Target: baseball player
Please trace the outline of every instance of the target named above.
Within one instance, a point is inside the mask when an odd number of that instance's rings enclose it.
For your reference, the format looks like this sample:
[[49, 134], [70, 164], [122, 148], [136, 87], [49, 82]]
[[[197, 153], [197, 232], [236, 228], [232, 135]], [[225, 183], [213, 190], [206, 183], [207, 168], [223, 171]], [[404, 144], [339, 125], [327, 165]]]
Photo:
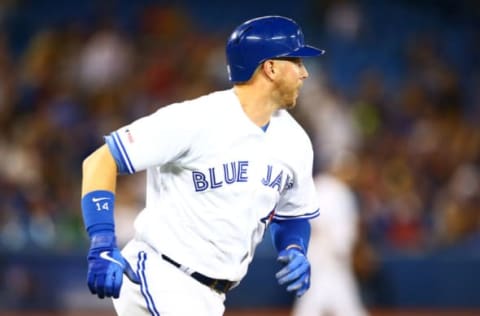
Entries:
[[[246, 21], [234, 30], [226, 44], [227, 68], [233, 87], [225, 91], [218, 91], [195, 99], [166, 106], [115, 131], [105, 137], [106, 144], [94, 151], [83, 163], [82, 197], [83, 219], [91, 241], [88, 257], [88, 285], [91, 292], [101, 298], [113, 297], [117, 315], [223, 315], [225, 294], [239, 283], [246, 273], [256, 247], [269, 226], [281, 266], [276, 274], [279, 283], [298, 296], [304, 295], [310, 284], [310, 265], [306, 257], [310, 233], [309, 219], [319, 215], [312, 175], [313, 150], [309, 137], [286, 110], [294, 107], [302, 83], [309, 76], [301, 58], [322, 55], [324, 51], [305, 44], [301, 27], [291, 19], [279, 16], [265, 16]], [[131, 174], [146, 170], [146, 204], [135, 220], [135, 236], [120, 252], [115, 239], [114, 211], [116, 178], [118, 174]]]
[[352, 253], [357, 236], [358, 214], [358, 204], [354, 193], [348, 185], [342, 180], [340, 175], [332, 171], [326, 171], [317, 175], [314, 179], [320, 206], [322, 210], [322, 220], [313, 221], [312, 226], [309, 259], [313, 268], [311, 278], [311, 288], [307, 294], [296, 300], [291, 316], [320, 316], [329, 315], [368, 316], [367, 312], [363, 305], [352, 268]]

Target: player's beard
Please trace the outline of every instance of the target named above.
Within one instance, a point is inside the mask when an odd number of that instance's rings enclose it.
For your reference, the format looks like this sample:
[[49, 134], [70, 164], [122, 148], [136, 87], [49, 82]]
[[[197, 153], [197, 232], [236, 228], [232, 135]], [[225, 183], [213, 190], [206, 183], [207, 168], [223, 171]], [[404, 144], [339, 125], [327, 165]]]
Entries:
[[289, 110], [295, 108], [297, 103], [296, 103], [298, 96], [299, 90], [298, 88], [293, 91], [292, 92], [290, 97], [290, 101], [287, 101], [286, 106], [285, 104], [285, 109]]
[[289, 110], [295, 108], [296, 104], [296, 103], [302, 83], [292, 86], [292, 84], [289, 84], [282, 80], [279, 84], [278, 89], [280, 102], [279, 103], [279, 108], [281, 109], [285, 109]]

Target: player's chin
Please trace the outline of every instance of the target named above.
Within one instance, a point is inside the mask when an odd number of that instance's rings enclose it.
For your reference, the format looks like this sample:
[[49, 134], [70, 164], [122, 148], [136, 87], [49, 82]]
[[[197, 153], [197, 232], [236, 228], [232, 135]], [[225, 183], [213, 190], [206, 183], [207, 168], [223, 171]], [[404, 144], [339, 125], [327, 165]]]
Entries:
[[297, 103], [298, 95], [298, 91], [294, 93], [294, 94], [289, 101], [288, 103], [287, 101], [287, 109], [292, 109], [296, 107]]
[[292, 109], [296, 107], [296, 99], [292, 101], [285, 104], [284, 108], [288, 110]]
[[297, 102], [298, 94], [298, 90], [292, 92], [287, 95], [284, 96], [283, 104], [283, 108], [289, 110], [287, 109], [291, 109], [295, 108]]

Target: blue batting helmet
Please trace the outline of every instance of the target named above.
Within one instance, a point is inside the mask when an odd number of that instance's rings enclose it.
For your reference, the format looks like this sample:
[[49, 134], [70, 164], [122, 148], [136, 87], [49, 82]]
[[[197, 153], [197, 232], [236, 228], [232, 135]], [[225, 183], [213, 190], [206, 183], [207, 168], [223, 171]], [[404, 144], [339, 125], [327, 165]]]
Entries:
[[234, 83], [244, 82], [249, 80], [258, 66], [263, 62], [268, 59], [284, 57], [310, 57], [324, 54], [325, 51], [305, 44], [302, 30], [296, 22], [289, 18], [278, 16], [265, 16], [249, 20], [240, 25], [233, 31], [228, 40], [226, 48], [227, 67], [230, 81]]

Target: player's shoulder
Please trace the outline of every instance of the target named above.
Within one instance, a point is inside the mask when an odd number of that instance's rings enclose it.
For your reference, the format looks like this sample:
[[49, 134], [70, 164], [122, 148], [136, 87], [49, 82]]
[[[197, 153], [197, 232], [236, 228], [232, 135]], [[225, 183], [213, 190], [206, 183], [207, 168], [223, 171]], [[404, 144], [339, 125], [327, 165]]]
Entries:
[[325, 173], [326, 174], [319, 174], [314, 177], [314, 182], [317, 188], [319, 188], [319, 191], [327, 191], [339, 192], [340, 194], [344, 194], [350, 192], [349, 188], [344, 182], [333, 176]]
[[317, 174], [314, 178], [314, 183], [317, 191], [317, 195], [321, 201], [331, 201], [331, 203], [337, 203], [337, 208], [342, 210], [344, 212], [352, 212], [355, 208], [356, 198], [353, 190], [348, 184], [336, 177], [327, 173]]
[[273, 115], [272, 120], [279, 128], [276, 129], [277, 133], [281, 134], [281, 136], [284, 140], [292, 143], [292, 145], [302, 147], [305, 149], [310, 150], [312, 147], [311, 139], [305, 130], [297, 120], [286, 110], [279, 110]]
[[232, 97], [233, 93], [229, 90], [223, 90], [221, 91], [214, 91], [194, 98], [172, 103], [158, 109], [154, 115], [167, 115], [180, 116], [185, 124], [186, 123], [192, 124], [196, 122], [200, 122], [211, 119], [219, 114], [223, 104], [228, 101], [228, 99]]
[[200, 109], [222, 107], [223, 104], [230, 101], [234, 98], [234, 93], [232, 89], [226, 90], [220, 90], [211, 92], [198, 97], [181, 102], [184, 106], [189, 107], [194, 107]]

